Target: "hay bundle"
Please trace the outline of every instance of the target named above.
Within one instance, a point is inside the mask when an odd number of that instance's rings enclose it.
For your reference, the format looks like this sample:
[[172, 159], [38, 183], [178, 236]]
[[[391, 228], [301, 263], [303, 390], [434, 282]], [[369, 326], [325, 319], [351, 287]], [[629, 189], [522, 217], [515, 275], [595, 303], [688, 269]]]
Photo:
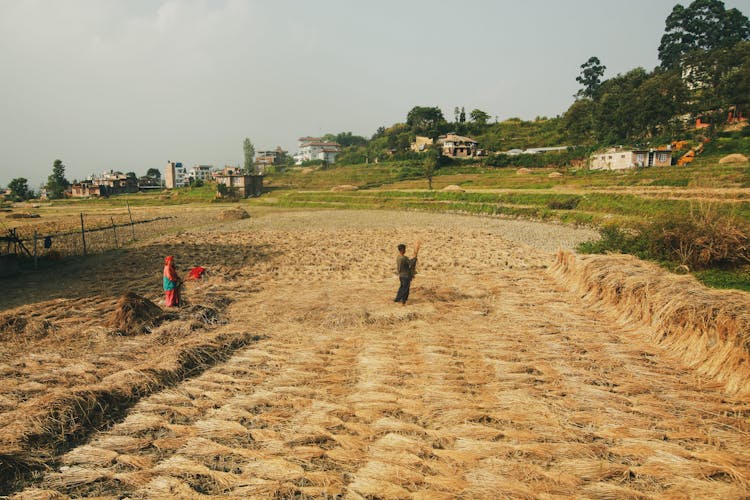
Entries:
[[7, 215], [6, 214], [6, 218], [11, 219], [17, 219], [36, 218], [40, 218], [40, 214], [26, 213], [12, 213]]
[[748, 162], [748, 157], [742, 154], [736, 153], [725, 156], [719, 160], [719, 164], [729, 164], [744, 163]]
[[334, 192], [357, 191], [359, 187], [352, 185], [338, 185], [331, 188], [331, 191]]
[[464, 192], [466, 191], [459, 186], [457, 185], [448, 185], [442, 189], [442, 191], [447, 192]]
[[547, 177], [550, 178], [562, 178], [563, 176], [563, 174], [559, 172], [550, 172]]
[[108, 325], [113, 328], [119, 333], [123, 335], [135, 335], [149, 331], [160, 322], [164, 314], [161, 308], [151, 301], [132, 292], [126, 292], [119, 300], [116, 305], [116, 309], [110, 318]]
[[223, 221], [240, 220], [245, 219], [250, 217], [249, 213], [243, 208], [238, 206], [233, 208], [224, 210], [220, 212], [219, 216], [219, 220]]
[[553, 271], [563, 282], [590, 303], [603, 304], [625, 321], [644, 327], [653, 341], [676, 353], [686, 365], [695, 369], [703, 375], [722, 383], [729, 393], [744, 395], [750, 394], [750, 298], [746, 292], [709, 289], [690, 276], [679, 276], [668, 273], [657, 266], [626, 255], [593, 255], [576, 257], [566, 252], [559, 252]]
[[516, 172], [517, 175], [521, 175], [530, 174], [532, 171], [528, 168], [519, 168]]

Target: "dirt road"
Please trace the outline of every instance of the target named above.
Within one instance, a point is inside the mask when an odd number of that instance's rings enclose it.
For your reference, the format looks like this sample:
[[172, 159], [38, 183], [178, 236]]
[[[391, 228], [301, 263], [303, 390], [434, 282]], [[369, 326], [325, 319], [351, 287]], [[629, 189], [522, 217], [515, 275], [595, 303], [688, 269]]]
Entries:
[[[121, 422], [71, 451], [37, 484], [26, 489], [20, 497], [59, 492], [70, 496], [189, 497], [217, 495], [229, 497], [502, 498], [577, 497], [606, 498], [740, 498], [750, 495], [750, 464], [747, 402], [731, 400], [715, 385], [682, 368], [679, 362], [603, 312], [584, 304], [548, 271], [554, 251], [591, 236], [590, 232], [532, 223], [462, 217], [378, 212], [288, 212], [231, 223], [215, 230], [182, 234], [187, 242], [209, 241], [241, 253], [243, 247], [263, 248], [268, 258], [222, 270], [233, 285], [225, 332], [246, 330], [262, 338], [199, 376], [142, 399]], [[403, 307], [392, 302], [398, 283], [393, 274], [396, 243], [424, 242], [409, 304]]]

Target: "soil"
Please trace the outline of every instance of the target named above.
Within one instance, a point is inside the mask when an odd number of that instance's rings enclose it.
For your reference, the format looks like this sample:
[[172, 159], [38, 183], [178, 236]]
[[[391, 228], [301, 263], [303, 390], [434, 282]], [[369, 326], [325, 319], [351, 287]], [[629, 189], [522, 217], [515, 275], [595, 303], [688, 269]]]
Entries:
[[[701, 378], [634, 330], [586, 304], [548, 271], [555, 252], [596, 236], [593, 231], [540, 223], [418, 213], [361, 211], [277, 211], [173, 236], [92, 261], [85, 281], [60, 276], [67, 297], [46, 283], [20, 304], [23, 291], [10, 291], [3, 314], [40, 308], [56, 330], [100, 328], [99, 324], [65, 324], [64, 310], [70, 302], [90, 317], [112, 311], [116, 289], [132, 289], [155, 300], [159, 293], [153, 271], [132, 273], [128, 284], [99, 285], [115, 263], [158, 269], [167, 248], [183, 268], [196, 263], [208, 268], [211, 287], [194, 287], [194, 305], [220, 293], [227, 302], [220, 331], [253, 333], [259, 338], [203, 373], [143, 398], [113, 427], [99, 431], [58, 459], [38, 481], [28, 481], [20, 497], [54, 491], [73, 496], [186, 497], [208, 494], [232, 498], [311, 497], [393, 498], [686, 497], [740, 498], [750, 495], [749, 402], [728, 397], [718, 385]], [[407, 243], [409, 255], [415, 241], [422, 240], [417, 274], [406, 307], [392, 302], [399, 283], [394, 273], [397, 243]], [[19, 370], [1, 372], [6, 379], [19, 376]], [[32, 363], [33, 354], [15, 353]], [[127, 341], [143, 342], [146, 334]]]

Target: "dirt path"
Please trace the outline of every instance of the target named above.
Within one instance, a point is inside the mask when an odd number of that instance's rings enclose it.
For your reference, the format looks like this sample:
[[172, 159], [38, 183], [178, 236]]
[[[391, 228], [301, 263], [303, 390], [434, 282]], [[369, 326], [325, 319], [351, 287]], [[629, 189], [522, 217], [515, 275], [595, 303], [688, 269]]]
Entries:
[[[246, 242], [272, 249], [274, 257], [250, 267], [238, 267], [233, 278], [237, 284], [228, 327], [262, 334], [261, 340], [197, 377], [141, 400], [122, 422], [65, 455], [60, 466], [35, 486], [73, 496], [192, 497], [204, 494], [241, 498], [303, 495], [384, 498], [526, 498], [576, 496], [599, 498], [688, 497], [739, 498], [750, 494], [750, 457], [746, 418], [750, 405], [726, 399], [716, 387], [692, 374], [640, 335], [589, 309], [547, 272], [552, 250], [589, 235], [551, 226], [458, 217], [359, 212], [296, 213], [239, 222], [207, 236], [235, 248]], [[395, 243], [425, 240], [409, 306], [403, 307], [390, 301], [397, 284], [391, 270]], [[196, 233], [183, 238], [205, 239], [207, 235]], [[40, 493], [31, 487], [22, 496]]]

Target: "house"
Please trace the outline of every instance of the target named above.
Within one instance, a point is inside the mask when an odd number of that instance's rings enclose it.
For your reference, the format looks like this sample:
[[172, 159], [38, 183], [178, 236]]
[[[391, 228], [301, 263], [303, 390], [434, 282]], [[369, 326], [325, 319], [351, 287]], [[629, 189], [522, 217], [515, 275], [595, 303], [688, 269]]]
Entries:
[[189, 185], [189, 180], [187, 170], [187, 168], [183, 166], [181, 162], [174, 162], [168, 161], [165, 170], [165, 187], [168, 189], [172, 189], [178, 187], [183, 187]]
[[303, 137], [299, 139], [298, 153], [294, 155], [295, 164], [300, 165], [305, 161], [320, 160], [329, 164], [335, 163], [336, 156], [340, 151], [341, 146], [337, 143], [328, 141], [324, 141], [320, 138], [310, 137]]
[[213, 165], [202, 165], [196, 164], [187, 172], [188, 176], [188, 179], [200, 180], [205, 182], [212, 179], [212, 172], [214, 169]]
[[669, 149], [645, 149], [623, 148], [620, 147], [616, 148], [610, 148], [604, 151], [593, 154], [590, 158], [590, 169], [595, 170], [622, 170], [640, 167], [663, 166], [670, 166], [672, 163], [672, 151]]
[[437, 142], [442, 148], [442, 153], [444, 156], [460, 158], [463, 157], [472, 157], [477, 155], [478, 151], [478, 142], [470, 138], [461, 136], [454, 134], [446, 134], [438, 137]]
[[[248, 175], [240, 173], [238, 168], [236, 171], [232, 170], [232, 173], [217, 173], [214, 177], [217, 183], [226, 186], [231, 189], [235, 190], [240, 197], [245, 198], [252, 196], [257, 197], [262, 194], [263, 186], [263, 175]], [[230, 170], [225, 167], [224, 171]]]
[[267, 167], [271, 166], [284, 164], [288, 154], [288, 152], [284, 150], [279, 146], [275, 150], [261, 151], [256, 152], [254, 163], [260, 172], [263, 173]]
[[138, 180], [134, 177], [125, 175], [121, 172], [111, 170], [98, 175], [93, 175], [86, 180], [70, 185], [70, 197], [82, 197], [99, 196], [106, 197], [112, 195], [139, 192]]
[[85, 180], [78, 183], [73, 183], [71, 186], [71, 197], [76, 197], [107, 196], [102, 194], [102, 188], [98, 185], [94, 184], [94, 180]]
[[422, 136], [416, 136], [415, 141], [410, 144], [410, 150], [417, 152], [422, 152], [426, 150], [430, 146], [435, 142], [431, 138]]

